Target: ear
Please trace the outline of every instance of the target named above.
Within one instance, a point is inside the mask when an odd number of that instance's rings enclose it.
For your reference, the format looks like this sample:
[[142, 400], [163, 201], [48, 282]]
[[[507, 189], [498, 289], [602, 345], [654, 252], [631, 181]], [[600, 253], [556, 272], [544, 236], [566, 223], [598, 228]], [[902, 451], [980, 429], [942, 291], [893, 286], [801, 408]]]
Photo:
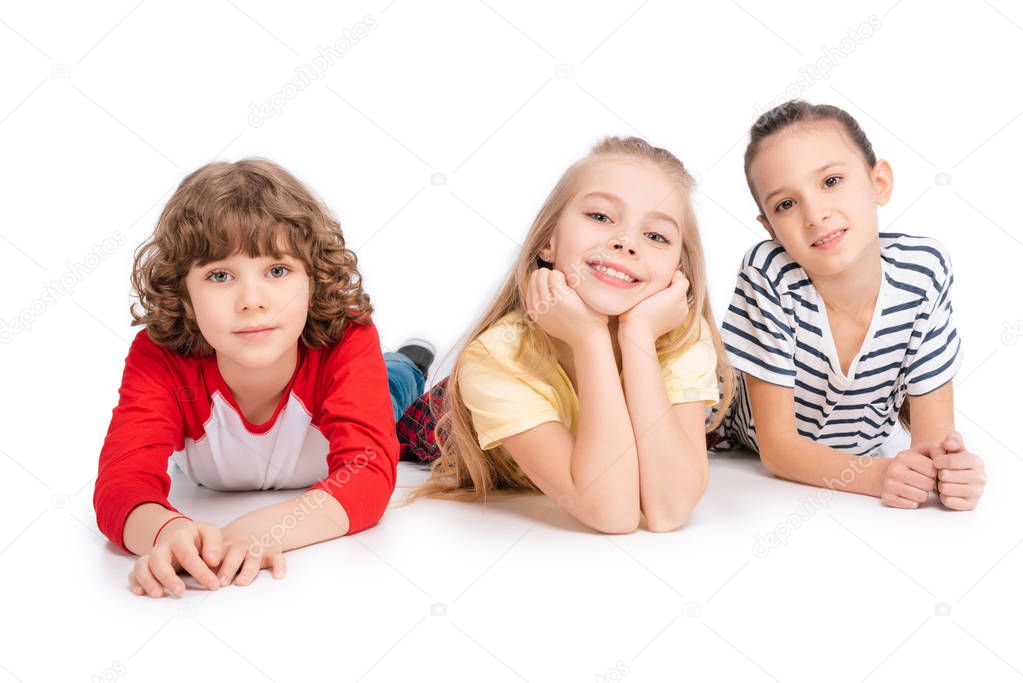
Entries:
[[553, 263], [553, 236], [542, 249], [539, 251], [539, 255], [542, 260], [548, 262]]
[[871, 172], [871, 178], [875, 188], [877, 205], [881, 206], [886, 205], [890, 199], [893, 189], [893, 173], [890, 164], [884, 159], [878, 160]]
[[777, 239], [776, 234], [768, 219], [763, 214], [757, 215], [757, 220], [764, 228], [768, 233], [772, 239]]

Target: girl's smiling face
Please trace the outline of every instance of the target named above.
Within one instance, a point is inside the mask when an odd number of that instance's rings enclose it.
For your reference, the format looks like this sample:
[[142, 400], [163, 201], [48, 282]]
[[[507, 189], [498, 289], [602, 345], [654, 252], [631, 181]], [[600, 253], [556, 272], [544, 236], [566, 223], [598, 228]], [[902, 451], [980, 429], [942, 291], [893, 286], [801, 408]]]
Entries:
[[548, 245], [540, 253], [540, 257], [565, 274], [569, 284], [590, 308], [605, 315], [617, 316], [668, 286], [681, 260], [683, 229], [688, 199], [679, 183], [653, 163], [622, 156], [607, 156], [591, 161], [581, 172], [574, 196], [563, 209]]
[[247, 369], [267, 368], [293, 350], [305, 327], [310, 303], [310, 281], [302, 261], [285, 254], [280, 259], [271, 256], [251, 257], [244, 254], [235, 254], [227, 258], [200, 266], [194, 264], [184, 279], [196, 323], [205, 340], [215, 349], [219, 360], [226, 360]]
[[878, 240], [877, 206], [886, 204], [891, 195], [893, 180], [890, 166], [882, 159], [871, 169], [860, 150], [836, 120], [821, 121], [794, 124], [772, 135], [763, 141], [750, 166], [751, 185], [762, 212], [758, 219], [774, 239], [779, 241], [791, 257], [811, 275], [832, 275], [845, 271]]

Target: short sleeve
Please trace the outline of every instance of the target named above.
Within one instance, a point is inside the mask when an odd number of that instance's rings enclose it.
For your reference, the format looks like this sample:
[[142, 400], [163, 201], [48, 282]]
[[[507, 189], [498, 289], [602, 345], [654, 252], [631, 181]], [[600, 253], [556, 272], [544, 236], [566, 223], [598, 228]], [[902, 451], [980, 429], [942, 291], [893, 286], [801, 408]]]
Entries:
[[662, 372], [670, 404], [703, 401], [705, 406], [712, 406], [719, 401], [719, 390], [717, 372], [717, 356], [707, 323], [702, 323], [701, 334], [698, 340], [676, 357], [668, 359], [662, 364]]
[[548, 396], [553, 392], [552, 388], [535, 375], [529, 373], [509, 357], [509, 349], [501, 348], [492, 351], [478, 338], [468, 345], [459, 359], [458, 377], [460, 397], [470, 412], [481, 450], [487, 450], [498, 446], [504, 438], [526, 431], [542, 423], [561, 420], [560, 414]]
[[[962, 363], [961, 341], [954, 323], [951, 296], [951, 286], [954, 280], [950, 264], [948, 272], [939, 289], [932, 290], [932, 302], [928, 302], [929, 313], [920, 317], [908, 351], [912, 358], [905, 370], [908, 395], [919, 396], [928, 393], [942, 386], [953, 378]], [[945, 263], [950, 263], [946, 254]]]
[[754, 266], [744, 265], [738, 275], [735, 290], [722, 325], [722, 339], [732, 364], [736, 369], [766, 382], [792, 388], [795, 382], [795, 331], [791, 316], [783, 308], [781, 299], [775, 288], [763, 273]]

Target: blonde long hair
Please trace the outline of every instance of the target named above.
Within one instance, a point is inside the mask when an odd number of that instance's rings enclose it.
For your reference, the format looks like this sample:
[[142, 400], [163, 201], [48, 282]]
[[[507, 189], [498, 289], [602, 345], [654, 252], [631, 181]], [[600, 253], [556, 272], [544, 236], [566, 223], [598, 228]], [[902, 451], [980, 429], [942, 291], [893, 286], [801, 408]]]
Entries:
[[[442, 455], [432, 463], [429, 480], [411, 492], [406, 502], [422, 496], [469, 501], [479, 499], [494, 491], [541, 492], [502, 447], [481, 451], [469, 411], [462, 400], [458, 378], [466, 359], [464, 353], [460, 353], [449, 376], [446, 394], [437, 419], [434, 436]], [[667, 150], [655, 147], [639, 137], [608, 137], [597, 143], [588, 155], [568, 168], [550, 193], [533, 222], [521, 251], [492, 304], [466, 337], [466, 346], [509, 313], [526, 311], [526, 287], [531, 274], [541, 266], [540, 252], [550, 240], [563, 210], [575, 195], [580, 175], [594, 160], [609, 156], [625, 156], [654, 163], [676, 181], [688, 198], [695, 183], [681, 161]], [[686, 348], [698, 340], [701, 327], [693, 323], [700, 320], [709, 327], [717, 357], [717, 371], [723, 392], [708, 431], [720, 423], [734, 395], [735, 381], [709, 302], [705, 262], [694, 212], [687, 200], [682, 230], [682, 251], [679, 265], [690, 281], [691, 294], [689, 312], [682, 326], [658, 339], [655, 345], [660, 358]], [[516, 359], [526, 356], [538, 359], [534, 370], [543, 373], [555, 369], [559, 358], [553, 343], [538, 324], [529, 324], [527, 315]]]

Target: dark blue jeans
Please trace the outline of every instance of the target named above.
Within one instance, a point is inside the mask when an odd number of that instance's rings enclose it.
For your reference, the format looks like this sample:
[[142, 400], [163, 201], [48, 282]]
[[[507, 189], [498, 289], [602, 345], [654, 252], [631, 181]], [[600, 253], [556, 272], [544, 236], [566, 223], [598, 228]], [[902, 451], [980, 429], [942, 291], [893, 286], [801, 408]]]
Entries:
[[417, 366], [407, 357], [403, 354], [394, 352], [388, 352], [383, 354], [387, 370], [389, 387], [395, 421], [399, 420], [410, 405], [424, 392], [425, 384], [425, 378]]

